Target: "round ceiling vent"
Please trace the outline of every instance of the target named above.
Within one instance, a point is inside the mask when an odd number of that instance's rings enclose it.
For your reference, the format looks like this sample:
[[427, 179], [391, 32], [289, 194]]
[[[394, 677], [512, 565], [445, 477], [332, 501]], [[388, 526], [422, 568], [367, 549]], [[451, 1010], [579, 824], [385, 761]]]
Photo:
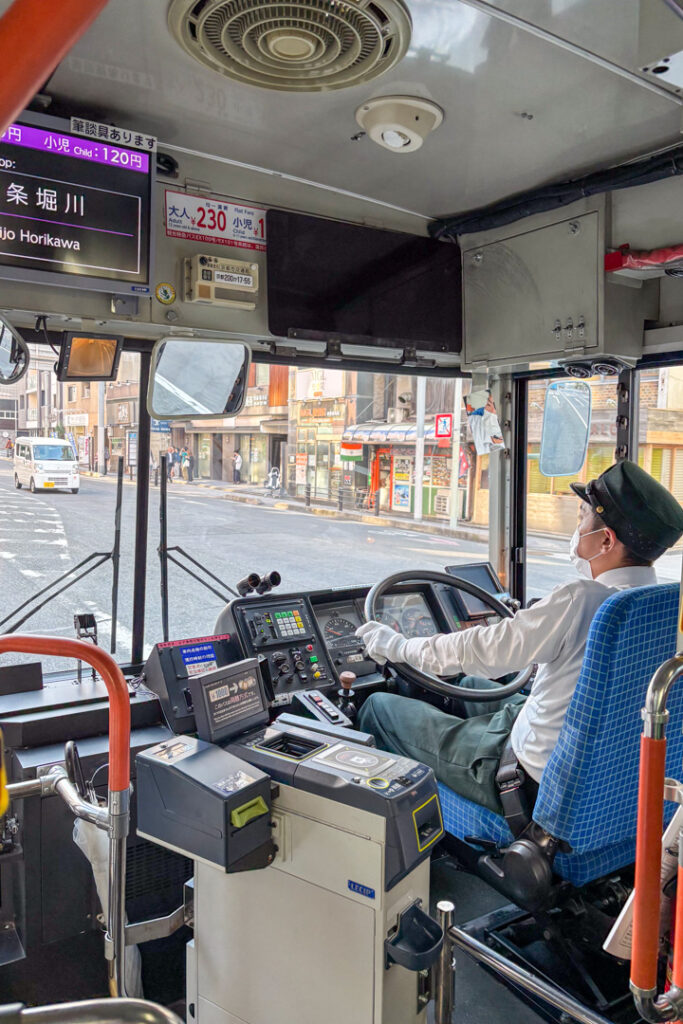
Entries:
[[395, 65], [405, 54], [411, 38], [412, 22], [404, 0], [292, 0], [286, 3], [267, 0], [172, 0], [169, 11], [169, 23], [173, 33], [187, 52], [205, 66], [239, 82], [282, 91], [311, 92], [344, 88], [371, 81]]

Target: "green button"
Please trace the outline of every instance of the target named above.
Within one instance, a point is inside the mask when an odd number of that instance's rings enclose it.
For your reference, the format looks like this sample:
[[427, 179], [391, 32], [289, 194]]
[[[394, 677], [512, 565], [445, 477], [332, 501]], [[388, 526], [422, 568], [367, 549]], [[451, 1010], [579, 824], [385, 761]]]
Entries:
[[318, 657], [314, 655], [311, 655], [309, 660], [310, 660], [311, 663], [314, 664], [318, 662]]
[[267, 804], [262, 796], [258, 796], [240, 807], [231, 811], [230, 817], [230, 821], [233, 826], [237, 828], [242, 828], [254, 819], [268, 812]]

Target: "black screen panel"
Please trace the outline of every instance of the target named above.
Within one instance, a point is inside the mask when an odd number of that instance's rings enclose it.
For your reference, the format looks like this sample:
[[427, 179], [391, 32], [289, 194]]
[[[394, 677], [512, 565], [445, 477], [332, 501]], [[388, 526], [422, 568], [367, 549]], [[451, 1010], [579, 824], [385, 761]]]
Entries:
[[394, 347], [412, 346], [432, 351], [461, 352], [461, 267], [459, 247], [414, 235], [387, 231], [280, 211], [271, 210], [267, 213], [269, 330], [278, 337], [334, 336], [343, 340]]

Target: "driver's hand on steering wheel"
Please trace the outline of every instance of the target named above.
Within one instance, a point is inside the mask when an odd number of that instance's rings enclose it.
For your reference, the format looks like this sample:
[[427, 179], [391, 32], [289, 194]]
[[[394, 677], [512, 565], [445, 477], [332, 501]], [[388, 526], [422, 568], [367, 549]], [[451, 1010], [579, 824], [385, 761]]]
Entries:
[[407, 642], [407, 638], [390, 627], [375, 621], [367, 621], [356, 630], [356, 635], [362, 639], [365, 645], [368, 656], [378, 664], [383, 665], [387, 660], [393, 663], [405, 661], [403, 654]]

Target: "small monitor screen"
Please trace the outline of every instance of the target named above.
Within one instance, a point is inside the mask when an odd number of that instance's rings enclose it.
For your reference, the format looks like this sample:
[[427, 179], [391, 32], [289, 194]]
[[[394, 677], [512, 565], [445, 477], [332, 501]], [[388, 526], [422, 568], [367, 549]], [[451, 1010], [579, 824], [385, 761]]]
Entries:
[[228, 739], [250, 728], [266, 722], [268, 717], [267, 706], [257, 660], [248, 659], [226, 667], [191, 678], [191, 688], [199, 738], [212, 742]]
[[[477, 586], [497, 598], [503, 591], [491, 566], [487, 563], [447, 566], [446, 571], [451, 575], [459, 577]], [[459, 589], [458, 596], [470, 618], [495, 613], [492, 608], [486, 605], [480, 600]]]
[[207, 641], [206, 643], [196, 644], [180, 648], [180, 654], [188, 676], [193, 676], [208, 672], [217, 668], [216, 652], [213, 643]]

